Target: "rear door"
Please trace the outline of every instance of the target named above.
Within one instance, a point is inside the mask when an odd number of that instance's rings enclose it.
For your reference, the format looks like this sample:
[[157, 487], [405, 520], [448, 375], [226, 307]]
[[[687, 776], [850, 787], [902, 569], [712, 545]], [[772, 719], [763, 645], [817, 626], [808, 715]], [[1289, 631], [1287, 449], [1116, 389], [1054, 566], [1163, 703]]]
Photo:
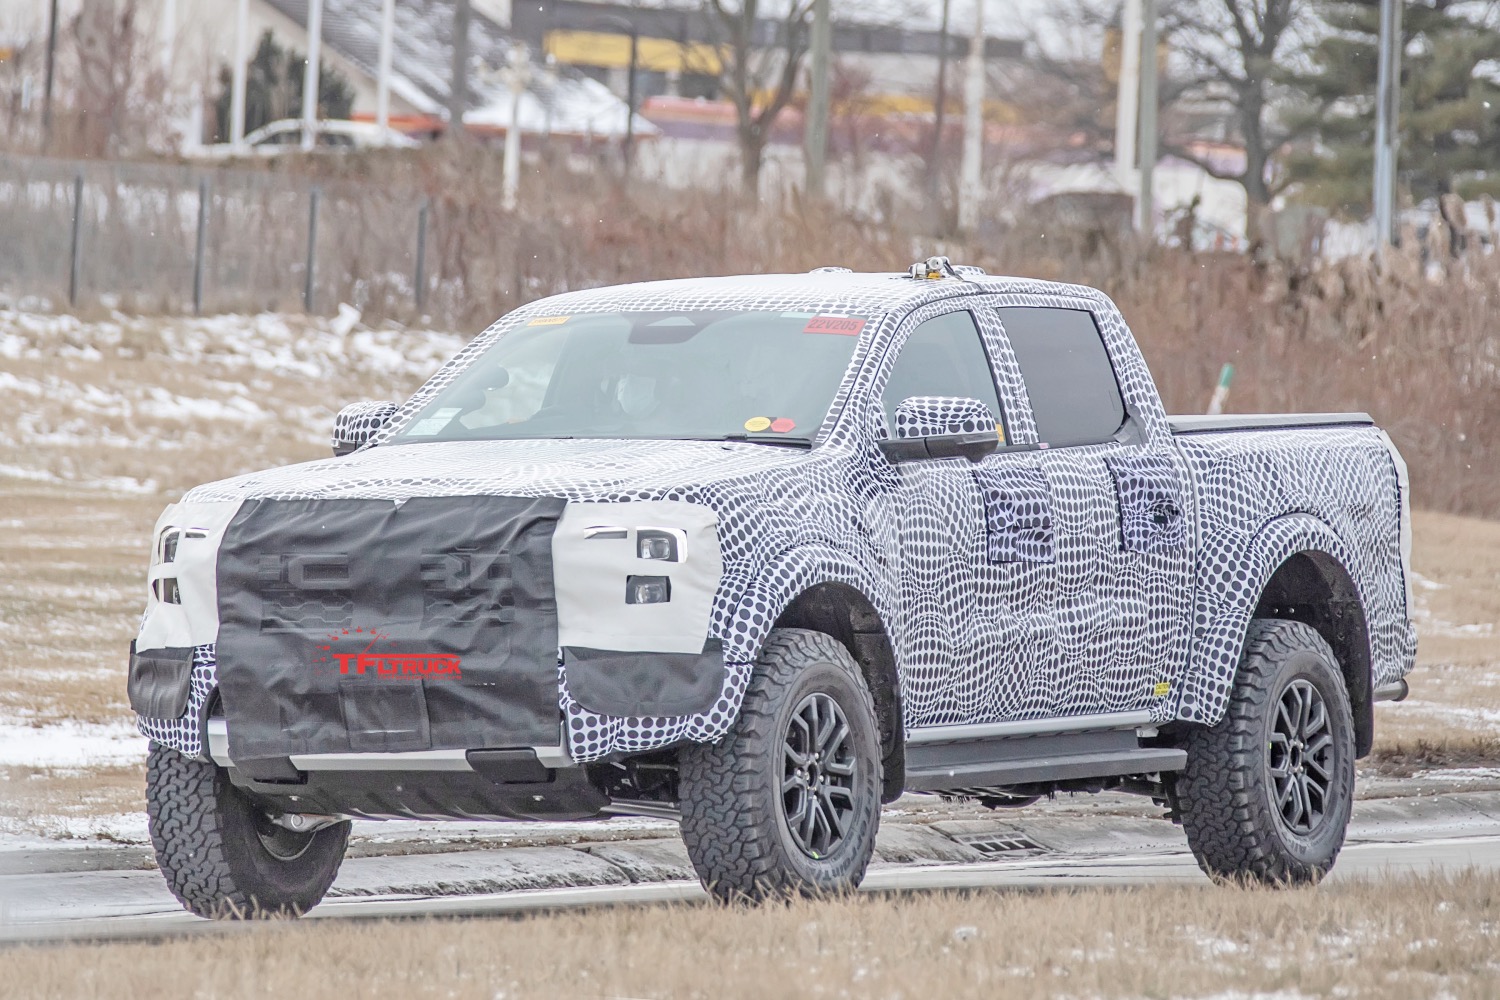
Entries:
[[[1185, 472], [1161, 421], [1145, 411], [1145, 399], [1159, 409], [1154, 387], [1122, 325], [1112, 352], [1091, 309], [1015, 305], [996, 308], [1006, 348], [1013, 356], [1024, 384], [1031, 426], [1021, 429], [1044, 447], [1036, 453], [1046, 481], [1055, 551], [1055, 584], [1051, 614], [1057, 629], [1056, 659], [1042, 686], [1047, 715], [1068, 715], [1135, 711], [1163, 705], [1184, 668], [1190, 627], [1193, 556]], [[1122, 363], [1135, 364], [1145, 385], [1122, 388], [1116, 374]]]

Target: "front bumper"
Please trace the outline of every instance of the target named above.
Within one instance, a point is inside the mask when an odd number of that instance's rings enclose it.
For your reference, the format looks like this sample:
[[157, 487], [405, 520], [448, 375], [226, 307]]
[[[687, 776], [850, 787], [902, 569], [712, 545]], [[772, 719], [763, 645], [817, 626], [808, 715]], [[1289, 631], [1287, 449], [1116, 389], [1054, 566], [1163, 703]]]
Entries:
[[293, 754], [283, 760], [281, 769], [270, 768], [260, 759], [251, 770], [238, 766], [229, 749], [229, 726], [224, 718], [210, 718], [205, 727], [207, 756], [225, 769], [233, 783], [285, 812], [373, 819], [580, 820], [616, 813], [609, 798], [591, 783], [584, 768], [575, 765], [561, 745], [478, 750], [439, 750], [396, 752]]

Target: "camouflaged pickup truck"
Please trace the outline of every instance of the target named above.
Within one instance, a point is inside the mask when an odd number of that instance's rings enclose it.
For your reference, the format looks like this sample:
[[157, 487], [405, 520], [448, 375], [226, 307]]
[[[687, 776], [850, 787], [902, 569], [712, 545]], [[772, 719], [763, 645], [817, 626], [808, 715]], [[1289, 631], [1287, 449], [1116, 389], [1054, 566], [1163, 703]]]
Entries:
[[205, 916], [302, 912], [322, 899], [339, 869], [353, 818], [590, 819], [626, 814], [675, 817], [703, 884], [724, 899], [850, 888], [866, 873], [883, 804], [912, 791], [1014, 807], [1058, 791], [1120, 790], [1154, 796], [1180, 821], [1205, 872], [1281, 883], [1317, 880], [1335, 861], [1350, 813], [1355, 760], [1371, 749], [1374, 700], [1403, 697], [1416, 646], [1409, 618], [1409, 517], [1405, 464], [1366, 415], [1168, 417], [1137, 346], [1112, 302], [1090, 288], [997, 277], [935, 257], [898, 274], [815, 273], [664, 281], [559, 294], [505, 315], [403, 403], [354, 404], [338, 415], [333, 457], [196, 487], [163, 513], [155, 529], [146, 611], [130, 655], [129, 695], [150, 746], [149, 821], [162, 873], [186, 907]]

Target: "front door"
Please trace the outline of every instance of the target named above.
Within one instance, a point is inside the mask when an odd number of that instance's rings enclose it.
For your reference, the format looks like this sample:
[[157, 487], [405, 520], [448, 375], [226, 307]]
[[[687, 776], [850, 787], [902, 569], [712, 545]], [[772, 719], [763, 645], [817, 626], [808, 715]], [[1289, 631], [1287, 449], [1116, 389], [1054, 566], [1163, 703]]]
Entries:
[[[1050, 611], [1054, 575], [1047, 481], [1036, 453], [1001, 450], [976, 463], [962, 457], [890, 463], [877, 453], [899, 527], [893, 568], [899, 575], [898, 619], [891, 629], [903, 675], [904, 715], [912, 727], [986, 722], [1040, 713], [1051, 703], [1043, 688], [1048, 665], [1057, 659], [1056, 630]], [[895, 408], [912, 396], [947, 396], [977, 399], [991, 409], [1004, 441], [1006, 408], [1025, 401], [998, 393], [992, 362], [999, 329], [988, 316], [984, 338], [972, 311], [932, 306], [907, 321], [908, 336], [900, 346], [871, 419], [888, 434], [893, 433]]]

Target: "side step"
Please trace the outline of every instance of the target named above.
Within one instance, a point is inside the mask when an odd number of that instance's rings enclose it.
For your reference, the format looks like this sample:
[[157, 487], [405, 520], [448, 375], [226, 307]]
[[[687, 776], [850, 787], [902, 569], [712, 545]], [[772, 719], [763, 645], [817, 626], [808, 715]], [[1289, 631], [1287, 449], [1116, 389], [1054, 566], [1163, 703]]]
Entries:
[[1186, 751], [1171, 748], [1142, 747], [1134, 729], [1094, 732], [1019, 736], [907, 745], [906, 790], [930, 792], [968, 788], [996, 787], [1177, 771], [1186, 766]]

